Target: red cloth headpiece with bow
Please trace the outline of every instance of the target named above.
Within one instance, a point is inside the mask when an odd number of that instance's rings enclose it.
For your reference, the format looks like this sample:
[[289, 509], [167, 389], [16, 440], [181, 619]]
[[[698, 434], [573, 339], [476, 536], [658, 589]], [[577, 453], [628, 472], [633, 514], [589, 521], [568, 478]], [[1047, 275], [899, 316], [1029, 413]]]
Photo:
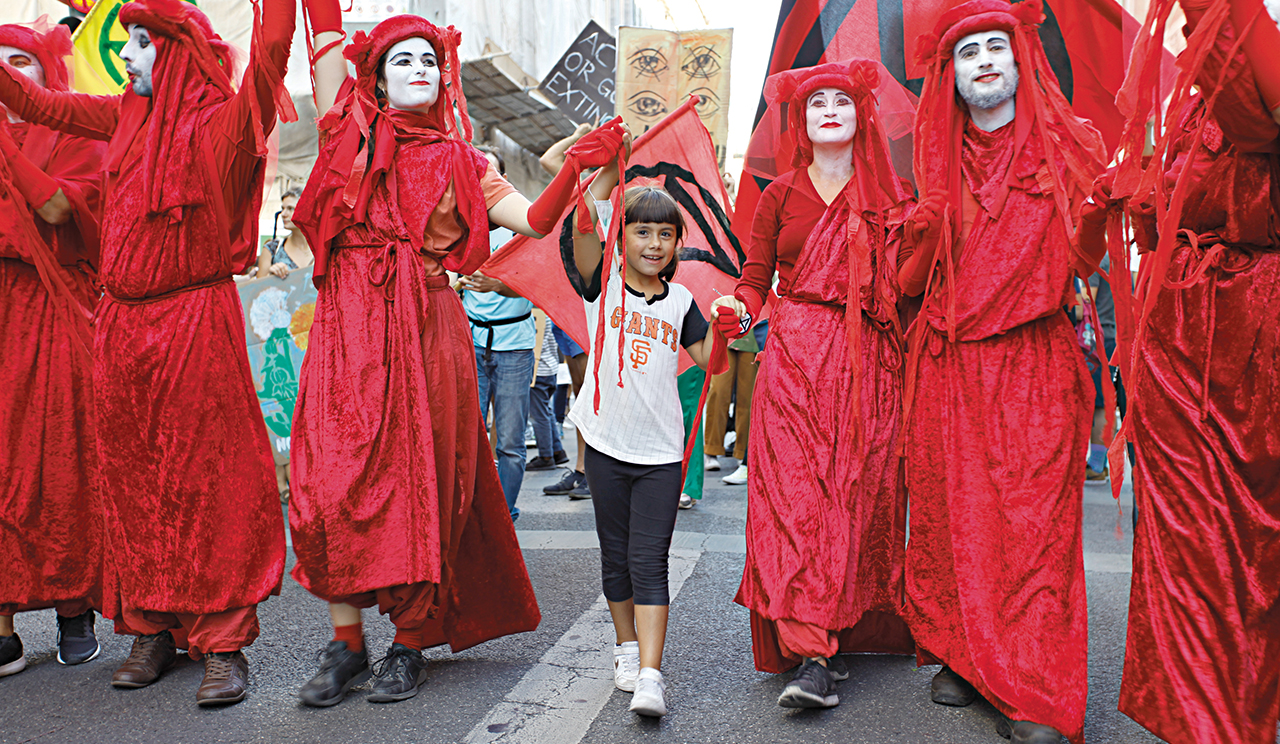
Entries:
[[65, 58], [74, 53], [69, 30], [66, 26], [59, 24], [45, 30], [17, 24], [0, 25], [0, 46], [11, 46], [33, 54], [43, 68], [46, 88], [57, 91], [69, 91], [69, 74]]

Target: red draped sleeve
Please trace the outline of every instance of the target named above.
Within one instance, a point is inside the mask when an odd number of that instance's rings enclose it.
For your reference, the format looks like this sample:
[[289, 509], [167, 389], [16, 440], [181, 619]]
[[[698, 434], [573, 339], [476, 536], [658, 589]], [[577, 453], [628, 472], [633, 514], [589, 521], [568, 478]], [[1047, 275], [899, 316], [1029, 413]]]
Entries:
[[13, 72], [7, 65], [0, 65], [0, 101], [24, 121], [88, 139], [106, 141], [111, 138], [119, 122], [122, 96], [95, 96], [77, 93], [53, 91], [37, 85], [20, 73]]
[[789, 286], [793, 269], [808, 237], [826, 211], [826, 206], [812, 184], [805, 168], [793, 171], [773, 181], [762, 194], [758, 203], [741, 276], [733, 295], [746, 305], [753, 318], [758, 318], [770, 291], [775, 271], [779, 274], [778, 293], [784, 294]]
[[1228, 140], [1241, 152], [1280, 153], [1280, 145], [1277, 141], [1280, 130], [1263, 101], [1257, 86], [1255, 75], [1243, 51], [1239, 51], [1229, 61], [1227, 56], [1235, 42], [1236, 34], [1229, 21], [1223, 24], [1221, 32], [1216, 38], [1196, 79], [1201, 90], [1214, 90], [1218, 88], [1218, 79], [1226, 72], [1215, 102], [1213, 116]]

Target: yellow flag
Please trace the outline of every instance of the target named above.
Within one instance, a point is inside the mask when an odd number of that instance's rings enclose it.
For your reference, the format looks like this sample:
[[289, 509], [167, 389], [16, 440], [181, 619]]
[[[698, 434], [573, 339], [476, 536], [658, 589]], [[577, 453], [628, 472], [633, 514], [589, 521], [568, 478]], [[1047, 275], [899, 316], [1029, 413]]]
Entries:
[[128, 33], [117, 21], [119, 10], [125, 0], [98, 0], [77, 29], [73, 37], [75, 52], [73, 66], [73, 83], [75, 91], [99, 95], [116, 95], [122, 93], [128, 80], [123, 62], [118, 55], [128, 41]]

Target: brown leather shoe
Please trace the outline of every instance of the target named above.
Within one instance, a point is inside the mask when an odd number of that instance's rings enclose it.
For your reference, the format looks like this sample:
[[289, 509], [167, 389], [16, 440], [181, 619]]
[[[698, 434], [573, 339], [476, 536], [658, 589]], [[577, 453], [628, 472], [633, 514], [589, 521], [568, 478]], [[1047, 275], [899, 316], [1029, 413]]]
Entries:
[[121, 688], [139, 688], [147, 686], [154, 682], [175, 663], [177, 656], [174, 638], [169, 631], [165, 630], [157, 634], [136, 636], [129, 658], [114, 672], [111, 685]]
[[931, 698], [933, 702], [944, 705], [960, 707], [968, 706], [977, 698], [977, 692], [973, 686], [948, 667], [944, 666], [933, 678], [931, 684]]
[[246, 696], [249, 670], [247, 660], [241, 651], [225, 653], [210, 653], [205, 655], [205, 673], [201, 684], [197, 691], [196, 699], [199, 706], [215, 706], [233, 704], [241, 701]]
[[1012, 721], [1002, 715], [997, 723], [997, 734], [1007, 739], [1011, 739], [1012, 744], [1060, 744], [1062, 737], [1059, 731], [1046, 725], [1025, 721]]

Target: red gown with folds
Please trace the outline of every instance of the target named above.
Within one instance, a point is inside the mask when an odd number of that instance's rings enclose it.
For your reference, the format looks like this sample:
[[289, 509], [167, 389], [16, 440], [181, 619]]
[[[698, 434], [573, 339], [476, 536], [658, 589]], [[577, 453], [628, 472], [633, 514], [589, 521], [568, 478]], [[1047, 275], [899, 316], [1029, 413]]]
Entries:
[[[1021, 153], [1015, 153], [1014, 123], [988, 134], [969, 124], [963, 136], [962, 166], [966, 203], [962, 219], [967, 229], [956, 242], [955, 343], [948, 341], [945, 302], [929, 301], [915, 323], [925, 324], [919, 337], [917, 385], [907, 427], [906, 466], [911, 515], [906, 564], [907, 615], [922, 663], [948, 664], [1006, 716], [1052, 726], [1078, 744], [1082, 741], [1087, 689], [1087, 616], [1082, 544], [1082, 485], [1092, 410], [1091, 382], [1072, 327], [1063, 310], [1072, 296], [1072, 250], [1052, 194], [1042, 190], [1037, 174], [1047, 161], [1038, 136], [1032, 135]], [[995, 218], [994, 198], [1014, 157], [1013, 181], [1003, 208]]]
[[[404, 585], [435, 585], [417, 596], [431, 597], [422, 636], [427, 647], [448, 643], [455, 652], [496, 637], [536, 629], [540, 616], [481, 419], [472, 337], [459, 297], [451, 288], [444, 268], [470, 274], [489, 256], [487, 208], [514, 190], [494, 175], [486, 157], [465, 144], [462, 154], [481, 186], [466, 195], [470, 213], [457, 206], [451, 172], [459, 142], [425, 140], [412, 132], [413, 116], [392, 117], [397, 124], [394, 156], [382, 184], [372, 189], [365, 219], [338, 232], [317, 264], [318, 301], [300, 379], [293, 431], [292, 488], [289, 523], [298, 560], [292, 574], [310, 593], [332, 602]], [[482, 232], [482, 241], [469, 240], [459, 220]], [[299, 212], [306, 221], [311, 189], [301, 197]], [[334, 142], [322, 148], [319, 168], [327, 165]]]
[[[1199, 100], [1184, 119], [1169, 180], [1189, 167], [1191, 182], [1167, 281], [1147, 321], [1145, 342], [1136, 350], [1129, 419], [1135, 449], [1134, 492], [1139, 514], [1120, 710], [1171, 744], [1210, 742], [1274, 744], [1280, 708], [1280, 221], [1280, 131], [1263, 104], [1247, 62], [1242, 53], [1233, 60], [1211, 118]], [[1223, 33], [1199, 77], [1204, 90], [1213, 90], [1233, 38]], [[1188, 151], [1193, 129], [1204, 126], [1204, 146], [1192, 157]]]
[[[0, 574], [0, 614], [52, 607], [101, 607], [103, 504], [93, 481], [97, 468], [93, 418], [92, 358], [76, 325], [86, 332], [98, 294], [91, 277], [99, 256], [97, 217], [104, 145], [23, 122], [7, 124], [23, 154], [55, 180], [74, 210], [69, 221], [54, 227], [38, 217], [15, 188], [0, 185], [0, 208], [5, 216], [0, 232], [0, 346], [5, 360], [0, 366], [0, 551], [7, 567]], [[54, 274], [46, 285], [35, 262]]]
[[[285, 557], [283, 522], [266, 431], [250, 374], [241, 304], [231, 277], [253, 262], [265, 164], [265, 134], [275, 125], [275, 93], [287, 58], [293, 18], [291, 3], [269, 0], [271, 20], [288, 19], [264, 45], [268, 56], [254, 52], [238, 91], [227, 94], [209, 83], [180, 42], [160, 40], [176, 47], [156, 55], [154, 99], [141, 98], [131, 91], [113, 98], [43, 91], [0, 69], [0, 97], [24, 119], [91, 139], [110, 140], [104, 195], [100, 278], [106, 293], [98, 307], [94, 343], [94, 381], [102, 491], [107, 504], [104, 614], [118, 619], [122, 609], [200, 616], [253, 606], [279, 591]], [[240, 632], [237, 643], [252, 641], [256, 627]]]
[[[884, 268], [883, 239], [870, 241], [880, 249], [862, 252], [860, 273], [862, 361], [859, 375], [851, 361], [846, 322], [850, 267], [843, 234], [849, 214], [843, 194], [829, 211], [814, 188], [805, 167], [782, 176], [766, 187], [757, 208], [748, 258], [735, 294], [758, 317], [776, 266], [780, 301], [770, 316], [768, 347], [757, 378], [751, 425], [746, 565], [736, 602], [750, 609], [755, 666], [761, 671], [781, 673], [801, 662], [780, 644], [777, 620], [792, 620], [838, 633], [840, 652], [909, 653], [915, 648], [901, 615], [906, 503], [900, 457], [894, 451], [901, 425], [901, 341], [889, 318], [897, 310], [870, 290], [885, 280], [872, 274]], [[857, 411], [850, 403], [854, 384], [861, 386], [861, 404]], [[857, 244], [865, 246], [872, 224], [863, 221]], [[860, 424], [864, 440], [860, 449], [854, 430]]]

